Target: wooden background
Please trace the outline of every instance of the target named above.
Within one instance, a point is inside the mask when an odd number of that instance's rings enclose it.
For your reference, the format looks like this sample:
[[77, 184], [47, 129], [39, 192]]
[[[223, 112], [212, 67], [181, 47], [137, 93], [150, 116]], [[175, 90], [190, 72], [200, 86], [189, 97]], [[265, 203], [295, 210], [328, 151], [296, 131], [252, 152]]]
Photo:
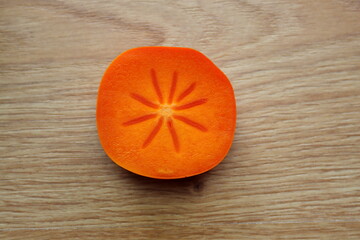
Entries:
[[[0, 78], [0, 239], [256, 239], [360, 239], [360, 1], [356, 0], [209, 0], [187, 1], [154, 0], [92, 1], [81, 0], [61, 1], [0, 0]], [[232, 149], [224, 161], [212, 171], [192, 178], [167, 181], [150, 179], [134, 175], [116, 166], [104, 153], [99, 143], [95, 123], [97, 89], [103, 73], [110, 62], [125, 50], [136, 46], [188, 46], [203, 52], [221, 68], [232, 82], [237, 100], [237, 129]]]

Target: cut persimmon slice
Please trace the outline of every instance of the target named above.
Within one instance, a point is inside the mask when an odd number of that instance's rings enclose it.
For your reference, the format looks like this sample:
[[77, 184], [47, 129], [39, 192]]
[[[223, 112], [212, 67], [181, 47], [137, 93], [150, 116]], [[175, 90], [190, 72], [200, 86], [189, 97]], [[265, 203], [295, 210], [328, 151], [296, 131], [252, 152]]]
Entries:
[[171, 179], [188, 177], [205, 172], [213, 168], [223, 160], [230, 148], [234, 135], [236, 120], [236, 107], [233, 89], [228, 79], [209, 59], [199, 52], [192, 49], [173, 47], [141, 47], [126, 51], [117, 57], [110, 65], [106, 71], [99, 87], [96, 118], [100, 141], [106, 153], [116, 164], [136, 174], [159, 179]]

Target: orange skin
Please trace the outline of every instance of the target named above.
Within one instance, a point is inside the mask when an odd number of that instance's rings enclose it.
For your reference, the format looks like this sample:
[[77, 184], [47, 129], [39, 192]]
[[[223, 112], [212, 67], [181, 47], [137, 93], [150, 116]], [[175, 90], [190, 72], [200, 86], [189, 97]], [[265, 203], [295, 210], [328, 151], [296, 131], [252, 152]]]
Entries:
[[96, 117], [100, 141], [106, 153], [118, 165], [130, 171], [143, 176], [161, 179], [173, 179], [193, 176], [208, 171], [217, 165], [223, 160], [230, 148], [234, 134], [236, 122], [236, 107], [233, 89], [228, 79], [209, 59], [199, 52], [192, 49], [172, 47], [142, 47], [128, 50], [117, 57], [110, 65], [104, 75], [99, 88]]

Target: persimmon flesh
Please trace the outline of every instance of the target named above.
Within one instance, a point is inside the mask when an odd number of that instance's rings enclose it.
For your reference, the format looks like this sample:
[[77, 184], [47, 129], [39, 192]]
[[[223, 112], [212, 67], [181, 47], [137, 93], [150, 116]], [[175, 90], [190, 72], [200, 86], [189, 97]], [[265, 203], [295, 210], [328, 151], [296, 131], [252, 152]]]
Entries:
[[208, 171], [217, 165], [224, 159], [230, 148], [234, 135], [236, 120], [236, 107], [233, 89], [225, 74], [200, 52], [189, 48], [167, 47], [141, 47], [128, 50], [117, 57], [110, 65], [104, 75], [99, 88], [96, 114], [99, 139], [106, 153], [116, 164], [136, 174], [159, 179], [171, 179], [188, 177]]

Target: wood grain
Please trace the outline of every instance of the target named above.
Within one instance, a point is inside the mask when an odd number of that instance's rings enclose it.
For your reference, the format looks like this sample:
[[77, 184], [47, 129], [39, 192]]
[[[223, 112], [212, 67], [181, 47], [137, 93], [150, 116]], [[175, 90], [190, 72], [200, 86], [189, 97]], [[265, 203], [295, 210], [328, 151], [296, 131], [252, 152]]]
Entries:
[[[0, 11], [0, 180], [0, 239], [119, 239], [283, 239], [360, 239], [360, 3], [356, 0], [271, 0], [267, 1], [253, 0], [244, 1], [226, 0], [169, 1], [99, 1], [49, 1], [1, 0]], [[234, 86], [238, 108], [236, 136], [230, 153], [220, 165], [208, 173], [188, 179], [165, 181], [144, 178], [127, 172], [117, 166], [104, 154], [97, 137], [95, 118], [97, 89], [104, 70], [117, 55], [129, 48], [154, 45], [191, 47], [203, 52], [225, 72]]]

